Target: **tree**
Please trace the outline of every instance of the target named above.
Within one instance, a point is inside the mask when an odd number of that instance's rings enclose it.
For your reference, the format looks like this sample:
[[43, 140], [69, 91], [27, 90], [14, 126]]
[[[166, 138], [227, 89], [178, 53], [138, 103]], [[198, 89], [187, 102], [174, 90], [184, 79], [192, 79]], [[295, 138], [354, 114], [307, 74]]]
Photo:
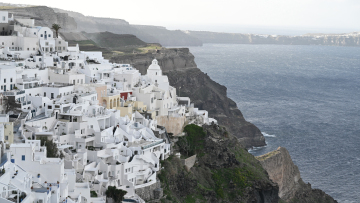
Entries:
[[58, 38], [58, 32], [61, 28], [61, 26], [57, 24], [53, 24], [52, 27], [53, 31], [54, 29], [56, 33], [56, 38]]
[[60, 156], [62, 155], [58, 152], [58, 149], [56, 143], [53, 142], [53, 140], [48, 140], [47, 137], [40, 137], [41, 145], [42, 146], [46, 146], [47, 153], [47, 157], [52, 158], [63, 158], [64, 155]]
[[127, 192], [123, 190], [119, 189], [118, 189], [114, 186], [108, 186], [108, 188], [105, 193], [106, 194], [106, 198], [112, 198], [114, 202], [115, 203], [121, 203], [124, 197], [124, 196]]

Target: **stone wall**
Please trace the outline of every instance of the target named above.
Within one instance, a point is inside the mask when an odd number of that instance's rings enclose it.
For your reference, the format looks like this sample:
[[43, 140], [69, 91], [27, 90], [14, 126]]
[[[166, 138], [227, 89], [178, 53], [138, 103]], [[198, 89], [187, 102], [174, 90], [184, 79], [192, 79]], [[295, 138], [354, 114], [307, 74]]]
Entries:
[[135, 193], [144, 200], [147, 201], [155, 199], [157, 199], [162, 198], [158, 196], [161, 195], [162, 197], [162, 193], [161, 184], [159, 180], [157, 180], [155, 184], [141, 188], [135, 189]]
[[179, 134], [183, 131], [183, 127], [185, 123], [185, 118], [184, 116], [178, 117], [160, 116], [158, 116], [156, 117], [157, 123], [158, 125], [163, 126], [165, 127], [168, 133], [172, 133], [175, 135]]

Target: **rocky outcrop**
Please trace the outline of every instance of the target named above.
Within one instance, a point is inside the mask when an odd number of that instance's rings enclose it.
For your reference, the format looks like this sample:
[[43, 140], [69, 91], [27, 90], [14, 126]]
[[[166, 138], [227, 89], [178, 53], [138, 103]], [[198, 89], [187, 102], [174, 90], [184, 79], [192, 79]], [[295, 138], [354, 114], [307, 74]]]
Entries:
[[[238, 140], [226, 131], [226, 129], [217, 125], [203, 126], [203, 128], [196, 125], [189, 125], [184, 128], [187, 136], [179, 138], [174, 149], [179, 151], [184, 155], [188, 154], [188, 150], [197, 154], [195, 165], [190, 169], [184, 166], [183, 161], [175, 156], [171, 156], [160, 165], [164, 168], [159, 175], [166, 198], [162, 199], [162, 202], [212, 202], [216, 203], [221, 202], [225, 203], [236, 202], [277, 203], [279, 199], [278, 194], [278, 186], [270, 180], [266, 172], [255, 158], [244, 149]], [[177, 144], [187, 142], [187, 145]]]
[[178, 49], [160, 49], [156, 52], [150, 52], [146, 54], [138, 54], [118, 56], [111, 58], [111, 62], [124, 63], [131, 63], [135, 68], [139, 69], [142, 74], [145, 74], [148, 67], [153, 59], [156, 58], [164, 73], [168, 76], [170, 84], [178, 89], [178, 95], [183, 96], [188, 96], [197, 108], [206, 110], [209, 112], [209, 116], [217, 119], [219, 123], [227, 128], [229, 132], [237, 137], [246, 148], [250, 148], [254, 146], [265, 146], [265, 139], [258, 128], [254, 125], [246, 121], [241, 112], [234, 101], [227, 97], [227, 88], [212, 80], [209, 76], [198, 69], [194, 60], [194, 56], [190, 53], [188, 48], [180, 48]]
[[261, 156], [257, 157], [263, 167], [269, 175], [270, 179], [279, 185], [279, 197], [287, 202], [298, 202], [307, 203], [316, 202], [318, 203], [327, 202], [327, 203], [338, 202], [332, 198], [324, 192], [318, 189], [312, 189], [310, 183], [306, 184], [302, 181], [298, 167], [294, 164], [287, 149], [280, 146], [277, 150], [273, 151]]

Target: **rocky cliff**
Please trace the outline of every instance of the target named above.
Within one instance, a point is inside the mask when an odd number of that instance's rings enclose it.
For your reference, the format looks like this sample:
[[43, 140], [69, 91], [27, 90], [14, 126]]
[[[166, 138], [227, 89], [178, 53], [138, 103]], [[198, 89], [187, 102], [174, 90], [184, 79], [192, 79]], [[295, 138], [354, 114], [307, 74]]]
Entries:
[[22, 7], [18, 8], [6, 9], [11, 13], [12, 13], [18, 18], [31, 18], [35, 19], [35, 24], [38, 26], [44, 26], [51, 27], [53, 23], [58, 24], [62, 27], [62, 31], [72, 31], [77, 29], [77, 24], [74, 19], [75, 18], [70, 17], [67, 13], [55, 13], [54, 10], [48, 7], [44, 6], [36, 6], [32, 7]]
[[160, 164], [164, 168], [158, 176], [161, 181], [165, 197], [161, 202], [198, 202], [231, 203], [235, 202], [262, 203], [277, 203], [279, 199], [278, 194], [278, 186], [271, 181], [267, 174], [256, 159], [244, 149], [238, 140], [226, 131], [226, 129], [217, 125], [213, 125], [200, 127], [192, 124], [185, 127], [185, 131], [187, 136], [179, 138], [173, 150], [178, 150], [183, 156], [190, 156], [197, 153], [197, 160], [195, 164], [192, 168], [185, 167], [182, 161], [177, 156], [171, 156]]
[[237, 137], [245, 147], [250, 148], [254, 146], [265, 146], [265, 139], [258, 128], [245, 120], [241, 112], [234, 101], [227, 97], [227, 89], [226, 87], [215, 82], [209, 76], [198, 69], [194, 60], [194, 57], [187, 48], [181, 48], [177, 49], [160, 49], [154, 52], [149, 52], [145, 54], [139, 54], [118, 56], [111, 58], [111, 62], [124, 63], [131, 63], [135, 68], [139, 69], [142, 74], [145, 74], [148, 67], [153, 59], [156, 58], [164, 73], [169, 77], [169, 81], [172, 86], [176, 87], [178, 91], [178, 95], [190, 97], [195, 106], [208, 111], [210, 117], [213, 117], [218, 120], [219, 124], [225, 126], [229, 131], [229, 132]]
[[195, 46], [201, 46], [202, 42], [198, 39], [184, 33], [178, 30], [167, 30], [166, 28], [157, 26], [137, 25], [130, 25], [127, 21], [120, 19], [104, 18], [88, 16], [85, 16], [79, 13], [70, 11], [53, 8], [55, 12], [60, 13], [65, 13], [73, 18], [76, 22], [78, 26], [76, 31], [83, 31], [91, 33], [98, 32], [111, 32], [117, 34], [127, 34], [136, 35], [140, 39], [145, 42], [150, 43], [159, 43], [165, 46], [182, 46], [186, 45]]
[[315, 202], [320, 203], [331, 203], [338, 202], [324, 192], [318, 189], [312, 189], [310, 184], [305, 184], [301, 178], [299, 169], [293, 162], [287, 149], [280, 146], [278, 149], [274, 151], [264, 155], [257, 157], [263, 167], [267, 172], [271, 180], [278, 184], [279, 188], [279, 197], [283, 200], [287, 202], [294, 202], [311, 203]]

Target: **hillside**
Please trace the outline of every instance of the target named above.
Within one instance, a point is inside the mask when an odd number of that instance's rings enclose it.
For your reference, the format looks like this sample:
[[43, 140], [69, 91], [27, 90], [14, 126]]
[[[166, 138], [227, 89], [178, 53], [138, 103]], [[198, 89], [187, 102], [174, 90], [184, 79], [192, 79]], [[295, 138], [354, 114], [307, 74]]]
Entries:
[[164, 169], [158, 176], [162, 183], [165, 197], [161, 202], [208, 202], [221, 203], [248, 202], [277, 203], [279, 199], [278, 196], [278, 186], [271, 181], [259, 162], [243, 148], [236, 138], [227, 133], [226, 129], [217, 125], [206, 126], [200, 127], [192, 124], [185, 127], [186, 137], [179, 137], [174, 149], [179, 151], [182, 155], [189, 156], [196, 155], [196, 161], [194, 167], [185, 166], [181, 160], [177, 157], [173, 156], [163, 162], [162, 165]]

